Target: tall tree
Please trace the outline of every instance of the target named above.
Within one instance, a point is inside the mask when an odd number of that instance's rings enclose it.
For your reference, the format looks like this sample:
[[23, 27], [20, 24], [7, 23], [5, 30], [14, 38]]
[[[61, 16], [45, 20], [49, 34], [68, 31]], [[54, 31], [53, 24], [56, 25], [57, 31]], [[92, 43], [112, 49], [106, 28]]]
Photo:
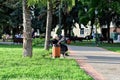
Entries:
[[52, 0], [48, 0], [47, 3], [47, 17], [46, 30], [45, 43], [44, 49], [47, 50], [49, 50], [49, 42], [51, 34], [51, 30], [52, 20], [52, 11], [53, 5], [52, 4]]
[[23, 29], [24, 27], [23, 32], [23, 56], [26, 57], [32, 57], [32, 33], [31, 22], [31, 18], [29, 6], [27, 5], [27, 1], [29, 0], [22, 0], [23, 8]]

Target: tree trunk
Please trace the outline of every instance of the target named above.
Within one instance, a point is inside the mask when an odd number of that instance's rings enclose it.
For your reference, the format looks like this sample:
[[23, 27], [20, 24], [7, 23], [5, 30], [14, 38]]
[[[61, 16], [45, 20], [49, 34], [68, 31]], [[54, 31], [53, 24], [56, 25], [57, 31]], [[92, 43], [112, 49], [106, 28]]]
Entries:
[[59, 27], [60, 31], [58, 35], [61, 35], [62, 31], [61, 30], [61, 16], [62, 18], [61, 13], [61, 4], [59, 4]]
[[93, 25], [95, 21], [94, 17], [91, 21], [91, 29], [90, 36], [92, 36], [93, 30]]
[[108, 32], [107, 35], [108, 43], [110, 43], [110, 22], [107, 22], [107, 28]]
[[49, 43], [51, 34], [51, 30], [52, 20], [52, 0], [48, 0], [47, 3], [47, 17], [46, 30], [45, 43], [44, 49], [47, 50], [49, 50]]
[[67, 25], [65, 23], [63, 29], [64, 27], [64, 36], [67, 36], [68, 38], [67, 33]]
[[28, 6], [27, 5], [27, 0], [23, 0], [23, 56], [26, 57], [32, 57], [32, 34], [31, 21], [30, 10]]
[[72, 26], [73, 25], [69, 26], [69, 31], [68, 36], [71, 37], [72, 27], [71, 29]]

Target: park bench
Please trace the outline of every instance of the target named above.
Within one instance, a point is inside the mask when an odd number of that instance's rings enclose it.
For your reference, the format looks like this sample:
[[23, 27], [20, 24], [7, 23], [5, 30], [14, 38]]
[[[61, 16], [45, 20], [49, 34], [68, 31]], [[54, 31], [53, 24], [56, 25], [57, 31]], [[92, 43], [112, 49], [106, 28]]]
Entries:
[[74, 42], [78, 41], [82, 42], [85, 38], [81, 37], [70, 37], [69, 39]]

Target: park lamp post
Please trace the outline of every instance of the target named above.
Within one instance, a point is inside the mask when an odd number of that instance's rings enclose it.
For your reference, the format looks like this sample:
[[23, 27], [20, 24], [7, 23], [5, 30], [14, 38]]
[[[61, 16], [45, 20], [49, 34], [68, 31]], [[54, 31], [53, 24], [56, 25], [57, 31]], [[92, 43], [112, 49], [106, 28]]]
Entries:
[[[98, 39], [97, 28], [97, 24], [95, 26], [96, 29], [94, 30], [96, 31], [95, 36], [95, 41], [97, 47], [98, 45]], [[97, 16], [98, 12], [99, 11], [95, 10], [95, 22], [97, 23]]]

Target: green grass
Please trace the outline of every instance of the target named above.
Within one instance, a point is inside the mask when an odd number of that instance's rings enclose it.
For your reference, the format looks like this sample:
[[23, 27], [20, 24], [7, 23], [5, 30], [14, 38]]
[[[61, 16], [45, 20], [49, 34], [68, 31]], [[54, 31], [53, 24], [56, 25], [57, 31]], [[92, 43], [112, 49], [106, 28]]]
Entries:
[[83, 40], [85, 41], [79, 42], [81, 41], [71, 42], [71, 45], [80, 46], [96, 46], [96, 45], [94, 41], [89, 41]]
[[106, 49], [111, 51], [118, 52], [120, 53], [120, 43], [114, 43], [112, 44], [106, 43], [102, 44], [99, 45], [99, 46]]
[[120, 47], [112, 48], [114, 47], [105, 47], [105, 49], [116, 52], [120, 53]]
[[31, 58], [26, 58], [22, 57], [22, 46], [18, 45], [0, 45], [0, 80], [94, 80], [81, 69], [79, 67], [75, 60], [69, 59], [64, 59], [56, 58], [58, 59], [53, 59], [49, 56], [43, 57], [41, 56], [46, 52], [41, 48], [43, 47], [34, 47], [33, 50], [33, 57]]
[[[118, 52], [120, 53], [120, 43], [112, 43], [114, 44], [108, 43], [98, 43], [98, 47], [101, 47], [111, 51]], [[90, 46], [95, 47], [96, 45], [95, 41], [84, 41], [80, 42], [75, 42], [77, 43], [72, 42], [71, 45], [80, 46]]]

